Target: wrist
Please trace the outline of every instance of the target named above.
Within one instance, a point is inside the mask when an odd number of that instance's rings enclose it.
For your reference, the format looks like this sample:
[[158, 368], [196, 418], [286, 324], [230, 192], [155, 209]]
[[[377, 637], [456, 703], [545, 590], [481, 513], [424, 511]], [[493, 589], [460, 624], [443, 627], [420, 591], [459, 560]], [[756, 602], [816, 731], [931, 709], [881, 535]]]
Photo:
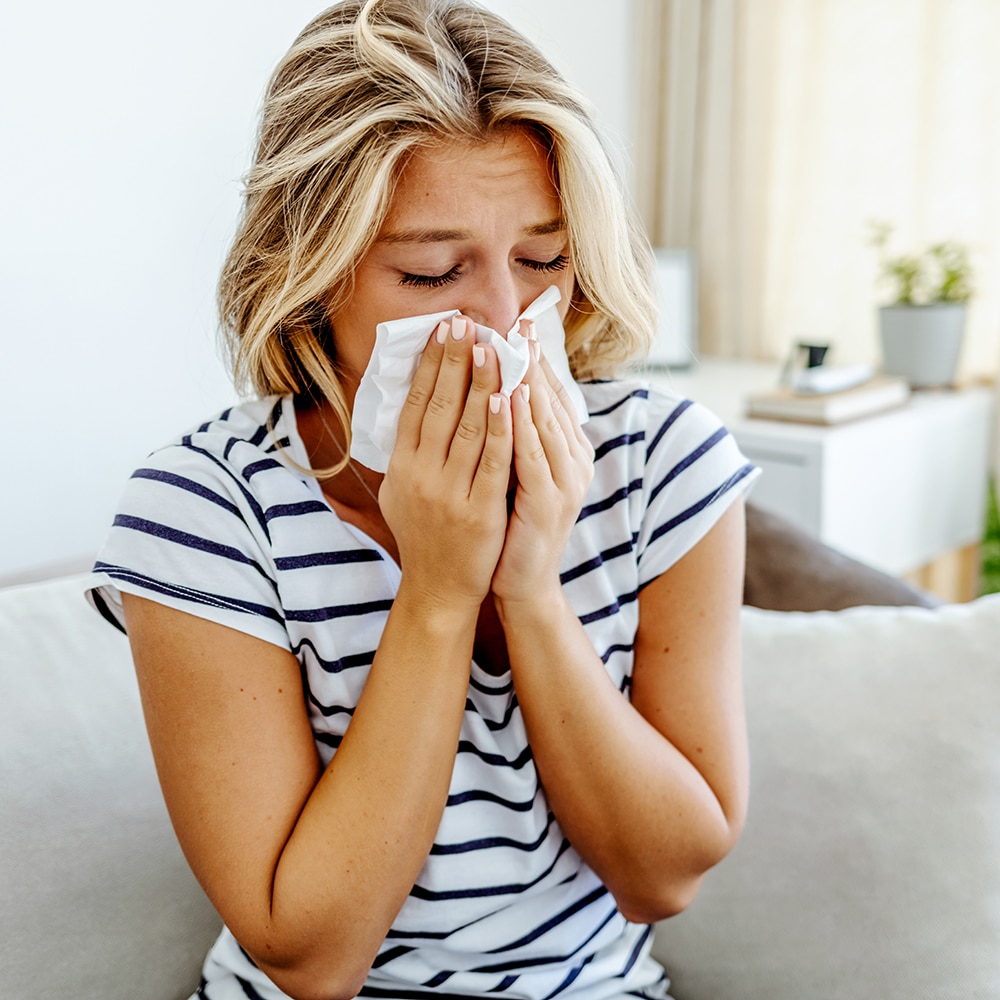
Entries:
[[560, 582], [556, 579], [555, 583], [547, 587], [535, 587], [525, 588], [524, 592], [517, 595], [502, 596], [494, 593], [494, 600], [500, 621], [505, 630], [509, 628], [521, 630], [538, 626], [551, 627], [554, 617], [567, 611], [576, 619], [575, 613], [569, 604]]

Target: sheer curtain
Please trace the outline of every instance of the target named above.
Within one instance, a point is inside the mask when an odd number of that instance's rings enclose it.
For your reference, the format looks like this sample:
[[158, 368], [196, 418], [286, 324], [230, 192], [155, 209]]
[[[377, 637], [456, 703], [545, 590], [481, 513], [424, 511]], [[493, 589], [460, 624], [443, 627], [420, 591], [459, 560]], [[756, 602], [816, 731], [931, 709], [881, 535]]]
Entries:
[[995, 373], [1000, 361], [1000, 58], [1000, 4], [994, 0], [635, 0], [639, 78], [635, 193], [655, 245], [693, 247], [701, 267], [700, 349], [703, 353], [779, 359], [796, 339], [834, 343], [837, 361], [877, 360], [877, 260], [868, 242], [868, 222], [882, 219], [895, 225], [894, 248], [903, 252], [945, 239], [964, 240], [972, 250], [976, 276], [962, 365], [963, 374]]

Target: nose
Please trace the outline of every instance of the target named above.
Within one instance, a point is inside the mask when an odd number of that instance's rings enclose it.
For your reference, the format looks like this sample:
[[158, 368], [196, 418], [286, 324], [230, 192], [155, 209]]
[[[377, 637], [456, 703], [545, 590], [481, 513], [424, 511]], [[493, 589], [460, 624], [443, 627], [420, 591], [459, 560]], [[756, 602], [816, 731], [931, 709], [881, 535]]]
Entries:
[[530, 302], [530, 297], [522, 301], [525, 294], [507, 268], [504, 273], [488, 273], [483, 275], [483, 280], [466, 289], [467, 293], [462, 304], [462, 312], [476, 323], [491, 328], [504, 336], [513, 327], [518, 317]]

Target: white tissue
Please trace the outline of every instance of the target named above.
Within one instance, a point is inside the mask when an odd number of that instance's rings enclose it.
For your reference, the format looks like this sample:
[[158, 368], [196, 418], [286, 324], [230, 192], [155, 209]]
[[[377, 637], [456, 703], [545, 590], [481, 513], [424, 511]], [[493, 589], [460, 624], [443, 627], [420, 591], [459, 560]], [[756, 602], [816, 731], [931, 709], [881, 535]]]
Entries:
[[[424, 348], [439, 323], [458, 314], [458, 309], [378, 323], [373, 351], [355, 397], [352, 420], [351, 458], [374, 471], [385, 473], [395, 442], [400, 414]], [[508, 396], [522, 381], [529, 365], [529, 342], [517, 332], [521, 319], [533, 319], [543, 354], [566, 389], [582, 424], [588, 417], [584, 399], [570, 372], [565, 351], [565, 333], [556, 307], [561, 297], [557, 286], [551, 286], [524, 310], [505, 337], [487, 327], [475, 325], [476, 342], [491, 343], [500, 360], [501, 392]]]

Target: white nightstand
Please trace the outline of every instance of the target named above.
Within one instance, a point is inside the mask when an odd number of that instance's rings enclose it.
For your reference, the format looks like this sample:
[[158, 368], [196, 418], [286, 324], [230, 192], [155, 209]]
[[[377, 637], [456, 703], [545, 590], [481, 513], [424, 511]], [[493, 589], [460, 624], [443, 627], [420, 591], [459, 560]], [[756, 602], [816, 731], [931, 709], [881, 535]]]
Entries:
[[[994, 398], [992, 390], [981, 386], [952, 391], [915, 393], [904, 407], [832, 427], [745, 418], [744, 399], [751, 393], [772, 388], [777, 384], [778, 365], [704, 358], [695, 370], [645, 373], [711, 408], [724, 420], [747, 456], [765, 472], [752, 491], [752, 502], [781, 515], [840, 551], [890, 573], [907, 576], [950, 599], [970, 599], [974, 594], [978, 547], [983, 531]], [[943, 571], [942, 559], [956, 565]]]

